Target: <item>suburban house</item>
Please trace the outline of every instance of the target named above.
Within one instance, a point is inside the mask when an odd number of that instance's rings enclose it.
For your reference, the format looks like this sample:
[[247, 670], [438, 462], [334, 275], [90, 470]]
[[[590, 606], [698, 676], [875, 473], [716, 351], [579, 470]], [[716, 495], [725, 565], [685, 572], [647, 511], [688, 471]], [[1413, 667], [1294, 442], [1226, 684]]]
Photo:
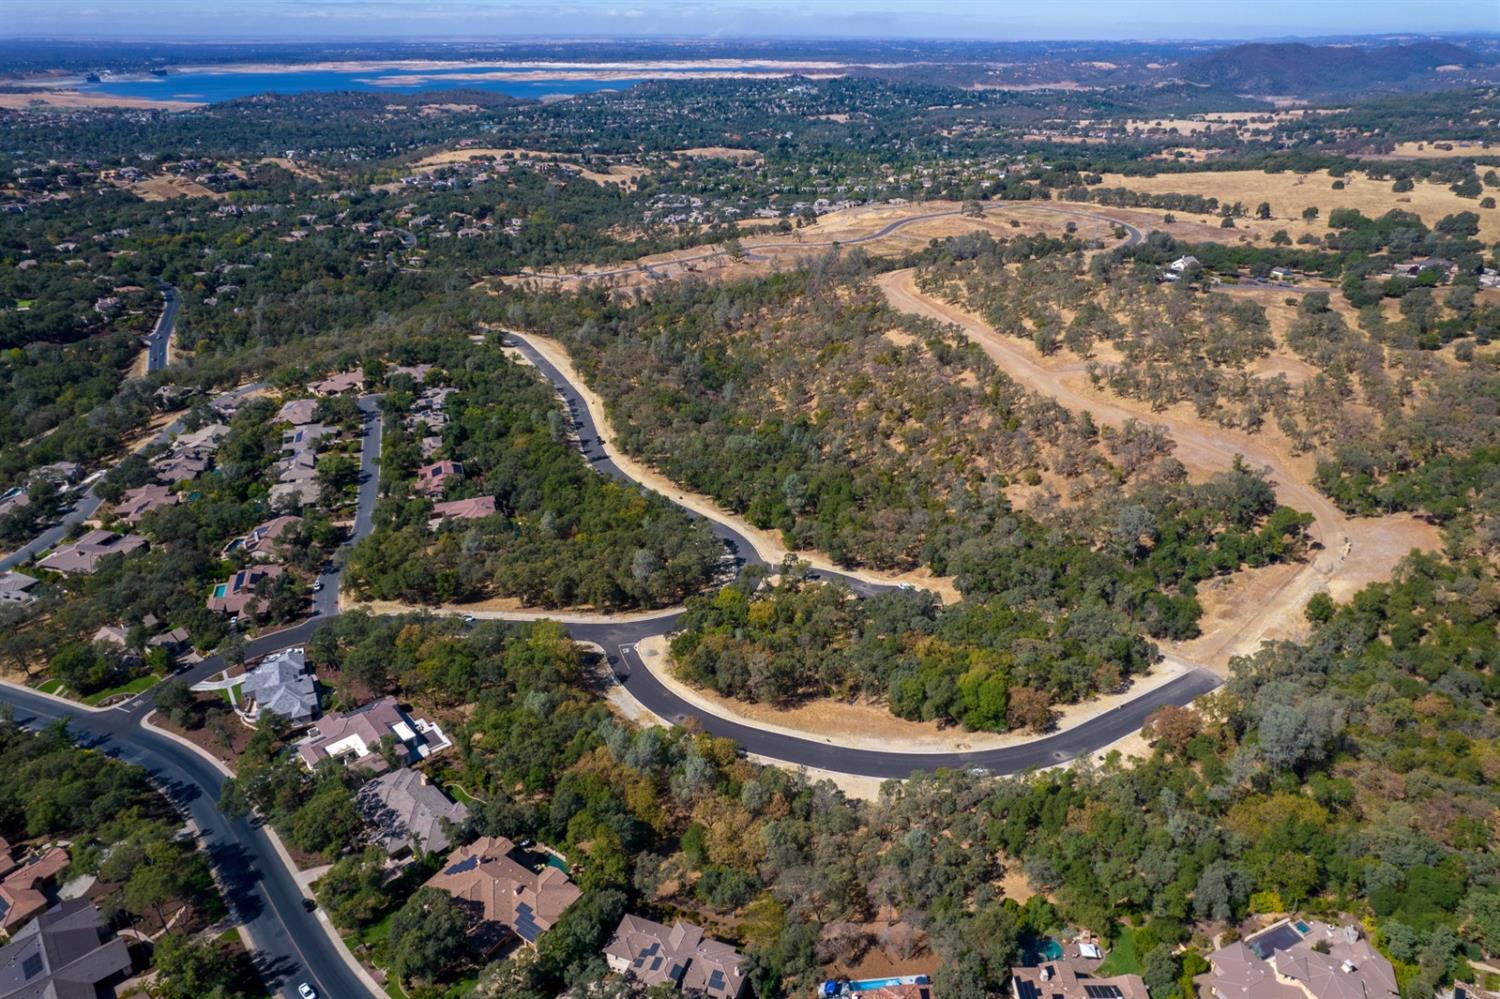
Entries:
[[423, 384], [434, 366], [424, 363], [409, 366], [403, 365], [392, 365], [387, 371], [387, 378], [399, 375], [404, 375], [411, 378], [414, 383]]
[[29, 603], [35, 599], [35, 595], [30, 592], [39, 581], [35, 578], [20, 572], [4, 571], [0, 573], [0, 605], [7, 604], [24, 604]]
[[284, 402], [275, 416], [275, 422], [286, 422], [296, 426], [302, 426], [313, 422], [317, 401], [312, 399], [297, 399]]
[[671, 927], [627, 913], [622, 919], [613, 938], [604, 951], [609, 968], [649, 986], [670, 983], [683, 990], [720, 999], [736, 999], [746, 992], [742, 955], [732, 946], [705, 936], [702, 927], [676, 919]]
[[158, 634], [150, 638], [146, 643], [148, 649], [161, 648], [170, 656], [174, 657], [188, 650], [189, 646], [190, 636], [188, 629], [179, 627]]
[[350, 712], [326, 714], [298, 747], [300, 757], [309, 769], [314, 769], [323, 759], [346, 757], [347, 763], [378, 771], [386, 769], [387, 763], [379, 751], [382, 740], [390, 736], [399, 756], [404, 754], [406, 763], [416, 762], [452, 745], [440, 727], [423, 719], [413, 719], [400, 708], [393, 697], [383, 697]]
[[83, 472], [82, 466], [76, 462], [62, 461], [41, 466], [32, 471], [31, 482], [44, 481], [51, 482], [59, 486], [65, 486], [78, 482], [82, 476]]
[[451, 847], [445, 824], [459, 825], [468, 819], [469, 811], [465, 805], [453, 801], [421, 772], [408, 768], [400, 768], [386, 773], [364, 784], [357, 793], [357, 805], [372, 831], [371, 840], [394, 858], [416, 849], [426, 853], [441, 853]]
[[480, 519], [496, 514], [496, 502], [493, 496], [486, 496], [466, 499], [434, 503], [432, 523], [428, 526], [434, 527], [444, 519], [466, 520], [471, 519]]
[[582, 895], [563, 870], [546, 863], [538, 871], [516, 859], [514, 842], [503, 837], [487, 837], [451, 852], [443, 869], [424, 884], [448, 892], [470, 917], [471, 933], [481, 953], [490, 953], [512, 933], [533, 947], [541, 934], [552, 927], [567, 908]]
[[295, 427], [283, 433], [281, 439], [282, 450], [296, 453], [311, 452], [323, 439], [337, 434], [337, 429], [322, 423], [310, 423], [303, 426]]
[[245, 535], [230, 542], [221, 554], [226, 558], [236, 550], [242, 550], [258, 560], [268, 560], [279, 554], [287, 554], [281, 549], [280, 541], [284, 533], [290, 530], [295, 532], [303, 522], [302, 518], [294, 516], [278, 516], [257, 526]]
[[37, 563], [42, 568], [68, 574], [90, 574], [97, 570], [99, 561], [110, 555], [131, 553], [147, 546], [146, 538], [131, 534], [123, 536], [107, 530], [94, 530], [86, 533], [72, 544], [61, 546]]
[[1397, 999], [1399, 993], [1393, 967], [1364, 939], [1356, 925], [1338, 927], [1311, 920], [1283, 920], [1244, 940], [1234, 942], [1209, 955], [1211, 971], [1206, 977], [1210, 994], [1218, 999]]
[[1036, 966], [1011, 968], [1011, 987], [1013, 999], [1149, 999], [1149, 994], [1142, 978], [1136, 974], [1097, 978], [1079, 972], [1065, 961]]
[[357, 368], [352, 371], [335, 374], [309, 385], [309, 390], [315, 395], [321, 397], [335, 396], [347, 392], [362, 389], [364, 382], [364, 374], [361, 368]]
[[189, 452], [157, 459], [152, 465], [158, 478], [169, 484], [191, 481], [208, 470], [210, 462], [207, 457], [196, 452]]
[[212, 454], [230, 431], [229, 427], [219, 422], [205, 426], [196, 431], [179, 435], [173, 443], [173, 449], [180, 453], [190, 451]]
[[241, 569], [225, 582], [214, 585], [207, 605], [210, 610], [220, 613], [235, 615], [245, 614], [260, 615], [267, 609], [267, 601], [255, 594], [255, 588], [263, 579], [275, 579], [283, 574], [285, 568], [278, 564], [272, 564]]
[[461, 481], [465, 473], [461, 463], [450, 460], [441, 460], [417, 470], [417, 489], [428, 496], [441, 496], [449, 482]]
[[295, 723], [310, 721], [317, 715], [318, 701], [314, 677], [306, 670], [304, 650], [300, 647], [282, 650], [267, 657], [253, 669], [246, 673], [240, 688], [240, 696], [244, 699], [240, 709], [252, 720], [267, 712], [275, 714]]
[[120, 503], [115, 506], [114, 511], [117, 516], [131, 525], [137, 524], [145, 514], [157, 509], [173, 505], [179, 502], [180, 496], [172, 492], [168, 486], [153, 484], [147, 484], [126, 491]]
[[133, 965], [126, 943], [109, 929], [99, 909], [83, 898], [55, 905], [12, 936], [11, 941], [0, 950], [0, 999], [92, 999], [129, 976]]
[[1185, 255], [1171, 262], [1168, 266], [1170, 271], [1180, 275], [1190, 270], [1201, 266], [1201, 261], [1193, 255]]
[[53, 847], [36, 856], [17, 862], [7, 842], [0, 838], [0, 930], [7, 930], [21, 923], [47, 908], [50, 903], [45, 892], [59, 873], [69, 866], [70, 857], [62, 847]]

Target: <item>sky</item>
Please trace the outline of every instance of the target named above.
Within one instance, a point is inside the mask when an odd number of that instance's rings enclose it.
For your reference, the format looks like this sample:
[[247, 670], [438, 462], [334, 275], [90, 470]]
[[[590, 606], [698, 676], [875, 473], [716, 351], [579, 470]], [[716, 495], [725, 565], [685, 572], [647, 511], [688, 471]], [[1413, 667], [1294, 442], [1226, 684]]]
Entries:
[[1500, 32], [1500, 0], [0, 0], [0, 37], [262, 40], [454, 39], [477, 42], [522, 37], [822, 38], [1125, 39], [1234, 39], [1406, 32]]

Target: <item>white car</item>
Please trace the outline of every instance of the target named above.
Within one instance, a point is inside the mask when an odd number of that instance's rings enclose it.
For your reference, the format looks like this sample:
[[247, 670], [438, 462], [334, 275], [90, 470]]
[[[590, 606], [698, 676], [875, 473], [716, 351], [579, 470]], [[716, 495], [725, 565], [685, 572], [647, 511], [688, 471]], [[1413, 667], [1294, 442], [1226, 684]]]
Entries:
[[310, 984], [304, 982], [298, 985], [298, 992], [302, 999], [317, 999], [317, 994]]

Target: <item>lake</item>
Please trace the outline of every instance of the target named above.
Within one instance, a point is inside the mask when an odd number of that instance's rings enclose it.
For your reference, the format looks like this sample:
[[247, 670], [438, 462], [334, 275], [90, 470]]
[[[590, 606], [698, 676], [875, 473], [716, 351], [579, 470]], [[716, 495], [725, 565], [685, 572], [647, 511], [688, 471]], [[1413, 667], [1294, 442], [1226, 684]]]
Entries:
[[[723, 68], [699, 67], [654, 68], [637, 79], [587, 78], [590, 67], [571, 67], [552, 76], [544, 69], [495, 65], [473, 65], [438, 69], [419, 69], [372, 66], [356, 70], [297, 69], [281, 67], [265, 72], [241, 71], [187, 70], [162, 77], [132, 77], [106, 78], [103, 82], [81, 84], [77, 90], [131, 97], [213, 103], [266, 92], [291, 93], [322, 91], [412, 92], [424, 90], [479, 89], [521, 98], [538, 99], [550, 95], [587, 93], [607, 89], [622, 90], [648, 79], [703, 75]], [[471, 79], [473, 75], [488, 73], [526, 74], [527, 79]], [[770, 71], [770, 67], [736, 67], [736, 71]]]

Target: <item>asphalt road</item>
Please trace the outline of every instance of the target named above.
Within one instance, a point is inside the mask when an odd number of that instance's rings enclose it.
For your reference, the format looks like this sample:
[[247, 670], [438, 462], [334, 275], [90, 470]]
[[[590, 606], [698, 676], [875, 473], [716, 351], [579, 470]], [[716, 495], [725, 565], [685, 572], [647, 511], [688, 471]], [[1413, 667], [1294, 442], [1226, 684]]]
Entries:
[[176, 288], [164, 283], [161, 287], [164, 301], [163, 311], [153, 331], [146, 339], [148, 351], [147, 358], [147, 372], [164, 369], [168, 363], [168, 347], [177, 316], [179, 305]]
[[[299, 983], [309, 982], [322, 999], [376, 998], [344, 960], [315, 915], [304, 910], [302, 892], [258, 822], [226, 819], [215, 807], [225, 782], [221, 772], [199, 754], [140, 725], [154, 706], [156, 687], [105, 711], [90, 711], [11, 685], [0, 686], [0, 703], [12, 709], [17, 723], [37, 728], [65, 719], [73, 736], [81, 743], [144, 768], [196, 825], [202, 844], [221, 879], [233, 914], [247, 927], [257, 945], [256, 963], [267, 983], [281, 995], [296, 997]], [[371, 532], [378, 491], [378, 474], [383, 425], [378, 396], [358, 400], [366, 419], [361, 456], [361, 472], [351, 544]], [[322, 587], [313, 597], [313, 617], [289, 628], [264, 634], [247, 643], [247, 656], [256, 657], [306, 642], [325, 619], [337, 613], [343, 559], [335, 558], [332, 569], [319, 577]], [[225, 664], [219, 656], [210, 656], [177, 676], [189, 685], [223, 670]], [[89, 490], [94, 508], [99, 502]], [[176, 423], [161, 434], [174, 432]], [[77, 516], [81, 503], [69, 516]]]
[[[634, 698], [660, 717], [676, 723], [694, 716], [708, 733], [736, 740], [747, 752], [794, 765], [879, 778], [904, 778], [916, 771], [944, 768], [981, 768], [995, 774], [1009, 774], [1062, 763], [1098, 750], [1139, 730], [1148, 714], [1165, 704], [1184, 705], [1221, 684], [1216, 674], [1197, 668], [1129, 702], [1067, 730], [1010, 747], [973, 752], [911, 753], [870, 751], [840, 745], [838, 732], [816, 740], [753, 727], [718, 715], [707, 715], [666, 688], [643, 664], [635, 648], [642, 639], [674, 631], [682, 613], [670, 612], [640, 620], [567, 626], [573, 639], [603, 647], [620, 682]], [[577, 387], [518, 333], [508, 333], [508, 344], [519, 350], [558, 390], [573, 420], [579, 447], [586, 458], [601, 474], [634, 483], [604, 451], [599, 431]], [[764, 564], [745, 536], [728, 525], [709, 520], [715, 534], [724, 540], [741, 564]], [[824, 570], [818, 576], [839, 579], [864, 596], [894, 588]], [[1132, 245], [1141, 238], [1140, 231], [1127, 227], [1127, 238]]]

